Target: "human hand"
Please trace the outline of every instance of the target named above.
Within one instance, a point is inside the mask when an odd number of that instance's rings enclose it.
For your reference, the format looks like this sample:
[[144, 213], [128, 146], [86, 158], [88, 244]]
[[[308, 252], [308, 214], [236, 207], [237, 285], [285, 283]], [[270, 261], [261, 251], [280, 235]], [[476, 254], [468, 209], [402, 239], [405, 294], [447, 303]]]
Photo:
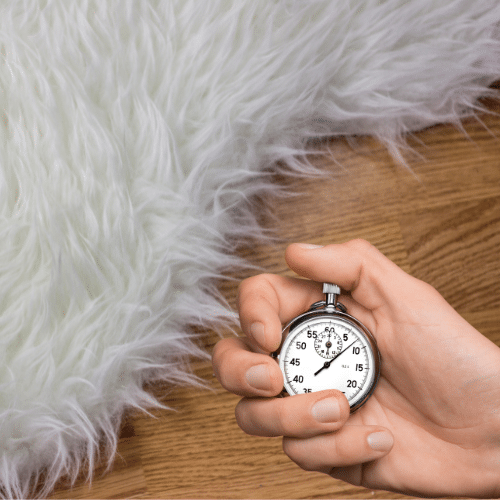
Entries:
[[[285, 258], [291, 270], [311, 281], [265, 274], [244, 280], [240, 287], [238, 301], [241, 325], [246, 337], [224, 339], [216, 345], [213, 355], [214, 371], [223, 388], [244, 397], [236, 407], [236, 419], [241, 428], [249, 434], [263, 436], [283, 436], [283, 449], [290, 458], [304, 469], [323, 472], [352, 484], [414, 495], [492, 497], [500, 497], [500, 348], [478, 332], [457, 313], [433, 287], [408, 275], [367, 242], [355, 240], [344, 244], [315, 248], [294, 244], [287, 248]], [[268, 354], [276, 350], [281, 342], [282, 326], [323, 297], [321, 286], [322, 282], [334, 282], [349, 292], [339, 298], [350, 314], [365, 324], [375, 337], [382, 357], [381, 375], [374, 393], [362, 408], [350, 416], [348, 401], [341, 392], [333, 390], [273, 399], [283, 389], [283, 377], [277, 364]]]

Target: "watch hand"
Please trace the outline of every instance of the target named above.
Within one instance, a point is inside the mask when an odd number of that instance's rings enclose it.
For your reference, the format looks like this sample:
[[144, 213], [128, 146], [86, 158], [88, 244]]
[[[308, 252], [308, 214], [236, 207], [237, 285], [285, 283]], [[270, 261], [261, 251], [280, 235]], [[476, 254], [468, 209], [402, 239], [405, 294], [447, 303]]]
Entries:
[[318, 371], [314, 373], [315, 376], [319, 374], [322, 370], [329, 367], [332, 360], [330, 361], [328, 361], [324, 363], [323, 367], [318, 370]]
[[349, 346], [339, 353], [339, 354], [329, 361], [324, 363], [323, 367], [318, 370], [318, 371], [314, 373], [315, 376], [319, 374], [323, 369], [328, 368], [329, 368], [330, 364], [334, 361], [343, 353], [350, 348], [353, 344], [359, 340], [360, 339], [356, 339], [356, 340], [349, 345]]
[[329, 350], [331, 346], [332, 348], [331, 337], [331, 333], [328, 333], [328, 339], [325, 345], [326, 345], [327, 349], [326, 353], [326, 357], [329, 357]]

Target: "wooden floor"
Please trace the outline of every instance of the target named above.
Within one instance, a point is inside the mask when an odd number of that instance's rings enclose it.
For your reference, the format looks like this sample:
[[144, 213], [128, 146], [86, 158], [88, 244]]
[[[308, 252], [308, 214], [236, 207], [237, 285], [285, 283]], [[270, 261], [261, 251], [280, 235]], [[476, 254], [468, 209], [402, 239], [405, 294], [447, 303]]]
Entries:
[[[419, 156], [407, 157], [411, 171], [395, 164], [382, 146], [370, 138], [359, 138], [353, 148], [341, 139], [325, 142], [336, 160], [318, 157], [313, 160], [329, 174], [324, 180], [279, 179], [300, 196], [294, 198], [264, 200], [277, 217], [276, 222], [264, 217], [263, 222], [281, 238], [278, 243], [252, 246], [240, 254], [269, 272], [290, 276], [283, 258], [285, 246], [296, 241], [324, 244], [360, 237], [368, 240], [408, 272], [434, 285], [455, 308], [480, 331], [500, 345], [500, 116], [481, 115], [481, 121], [472, 119], [465, 122], [467, 135], [451, 126], [437, 126], [417, 134], [409, 141]], [[321, 474], [302, 471], [282, 454], [280, 438], [258, 438], [245, 435], [236, 425], [233, 410], [239, 398], [225, 392], [214, 379], [210, 362], [193, 362], [195, 372], [207, 381], [213, 391], [184, 388], [153, 387], [152, 392], [177, 411], [154, 411], [155, 418], [139, 414], [130, 415], [124, 423], [114, 468], [104, 476], [100, 468], [91, 487], [79, 482], [71, 491], [62, 485], [53, 493], [54, 498], [359, 498], [403, 498], [399, 495], [356, 488]], [[230, 304], [234, 305], [238, 281], [253, 273], [245, 272], [232, 275], [238, 280], [221, 283], [221, 287]], [[217, 339], [216, 334], [209, 333], [201, 339], [210, 352]], [[500, 114], [500, 105], [490, 102], [488, 108]]]

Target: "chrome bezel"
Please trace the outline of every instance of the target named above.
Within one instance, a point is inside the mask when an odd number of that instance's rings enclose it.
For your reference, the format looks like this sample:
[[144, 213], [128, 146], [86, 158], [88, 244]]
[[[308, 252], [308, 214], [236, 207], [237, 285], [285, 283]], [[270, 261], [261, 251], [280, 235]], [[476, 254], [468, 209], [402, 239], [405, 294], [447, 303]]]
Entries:
[[[317, 317], [329, 317], [342, 320], [349, 324], [359, 332], [366, 340], [371, 349], [374, 363], [374, 374], [368, 388], [363, 391], [364, 395], [361, 399], [350, 404], [350, 411], [353, 413], [363, 406], [374, 391], [379, 379], [380, 375], [381, 356], [375, 339], [369, 330], [357, 319], [342, 310], [335, 309], [324, 307], [319, 309], [318, 302], [312, 306], [312, 309], [296, 317], [285, 326], [282, 331], [282, 343], [279, 349], [273, 356], [279, 365], [284, 377], [284, 382], [283, 395], [289, 395], [291, 396], [296, 394], [288, 383], [285, 376], [284, 367], [282, 361], [281, 353], [286, 351], [293, 338], [292, 332], [308, 321]], [[340, 303], [339, 306], [343, 307]]]

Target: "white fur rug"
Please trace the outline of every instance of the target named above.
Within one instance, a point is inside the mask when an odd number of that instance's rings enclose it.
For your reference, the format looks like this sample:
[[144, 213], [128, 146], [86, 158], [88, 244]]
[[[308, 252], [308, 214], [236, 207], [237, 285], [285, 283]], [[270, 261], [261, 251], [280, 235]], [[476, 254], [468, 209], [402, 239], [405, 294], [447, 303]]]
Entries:
[[306, 139], [323, 135], [374, 134], [391, 147], [407, 132], [440, 122], [456, 121], [474, 110], [477, 98], [488, 93], [487, 86], [500, 76], [499, 3], [495, 0], [237, 0], [22, 0], [0, 2], [0, 483], [3, 496], [28, 497], [42, 477], [45, 488], [37, 493], [46, 495], [60, 476], [75, 477], [83, 465], [91, 467], [101, 442], [113, 456], [120, 417], [126, 407], [146, 408], [156, 404], [142, 388], [145, 381], [161, 378], [173, 384], [196, 383], [187, 366], [189, 355], [200, 355], [189, 326], [217, 327], [234, 319], [214, 288], [214, 278], [240, 262], [233, 255], [238, 240], [261, 235], [251, 203], [252, 195], [274, 191], [264, 172], [278, 160], [299, 172], [306, 168], [301, 160]]

